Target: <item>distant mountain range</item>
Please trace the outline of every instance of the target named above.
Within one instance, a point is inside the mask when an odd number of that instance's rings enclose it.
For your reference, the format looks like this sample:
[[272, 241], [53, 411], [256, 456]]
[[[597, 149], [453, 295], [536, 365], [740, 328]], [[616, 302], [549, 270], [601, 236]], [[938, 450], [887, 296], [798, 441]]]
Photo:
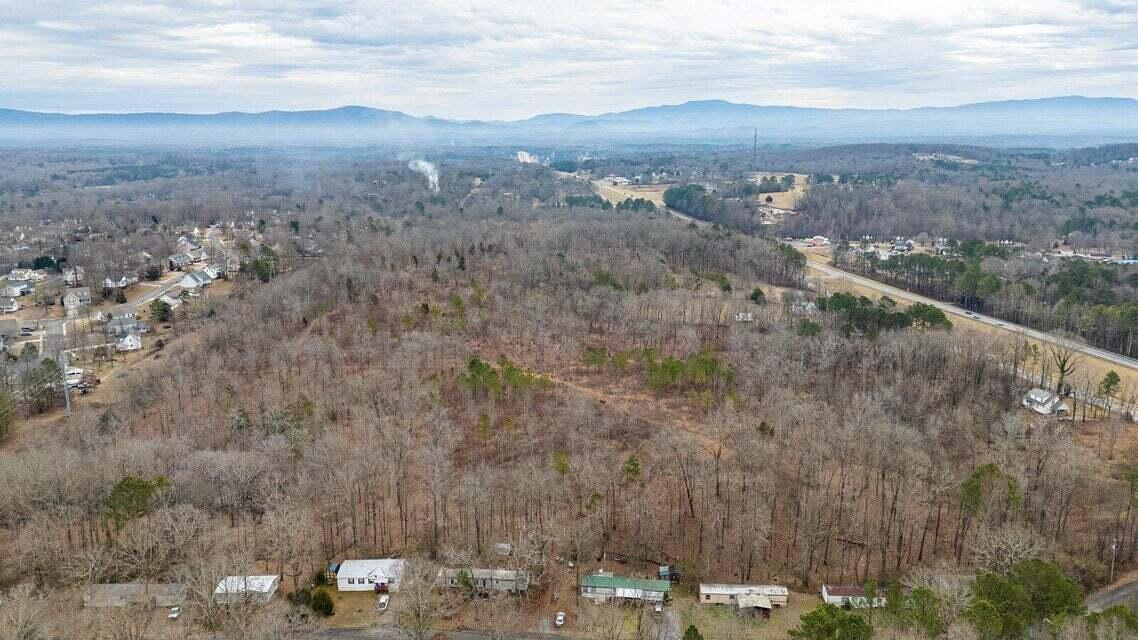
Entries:
[[563, 113], [545, 114], [519, 121], [464, 121], [412, 116], [401, 112], [354, 106], [308, 111], [226, 112], [213, 114], [145, 113], [72, 115], [0, 109], [0, 141], [12, 144], [61, 143], [121, 143], [227, 146], [257, 144], [549, 144], [641, 142], [646, 143], [749, 143], [755, 130], [762, 142], [823, 143], [880, 141], [887, 142], [987, 142], [997, 144], [1052, 144], [1058, 146], [1138, 140], [1138, 100], [1127, 98], [1092, 98], [1074, 96], [907, 109], [837, 109], [750, 105], [713, 100], [647, 107], [592, 116]]

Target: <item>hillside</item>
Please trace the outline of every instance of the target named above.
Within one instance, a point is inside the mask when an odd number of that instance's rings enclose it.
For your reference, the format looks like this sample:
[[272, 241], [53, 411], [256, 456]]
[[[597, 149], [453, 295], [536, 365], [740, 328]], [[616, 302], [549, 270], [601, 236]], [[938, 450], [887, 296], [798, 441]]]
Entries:
[[228, 112], [212, 114], [146, 113], [69, 115], [0, 109], [0, 141], [141, 142], [157, 138], [180, 144], [316, 144], [496, 142], [500, 143], [549, 142], [558, 144], [607, 141], [740, 143], [756, 132], [764, 142], [949, 141], [987, 140], [1012, 144], [1045, 144], [1072, 146], [1105, 140], [1122, 140], [1138, 138], [1138, 100], [1121, 98], [1069, 97], [980, 103], [957, 106], [908, 109], [833, 109], [750, 105], [713, 100], [647, 107], [592, 116], [561, 113], [508, 122], [456, 121], [363, 107], [307, 111]]

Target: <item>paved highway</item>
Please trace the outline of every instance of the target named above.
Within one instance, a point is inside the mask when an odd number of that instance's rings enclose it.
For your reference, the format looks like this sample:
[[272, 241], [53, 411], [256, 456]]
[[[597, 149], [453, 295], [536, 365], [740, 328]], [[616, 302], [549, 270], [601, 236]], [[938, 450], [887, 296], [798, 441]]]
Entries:
[[[350, 629], [329, 629], [318, 632], [318, 636], [325, 640], [387, 640], [406, 639], [407, 635], [395, 627], [384, 627], [382, 628]], [[496, 636], [488, 633], [468, 631], [456, 631], [452, 632], [439, 632], [438, 634], [450, 640], [490, 640]], [[550, 634], [520, 632], [506, 636], [511, 640], [564, 640], [565, 636]]]
[[967, 311], [954, 305], [916, 294], [812, 260], [809, 260], [808, 267], [829, 277], [848, 281], [887, 295], [893, 298], [932, 305], [948, 314], [973, 320], [990, 326], [995, 330], [1031, 338], [1042, 343], [1058, 345], [1068, 348], [1074, 351], [1138, 371], [1138, 360], [1126, 357], [1071, 340], [1004, 321], [988, 316]]
[[[993, 330], [1032, 339], [1044, 344], [1062, 346], [1112, 365], [1130, 370], [1132, 380], [1138, 378], [1138, 360], [1127, 357], [1058, 336], [969, 311], [951, 304], [939, 301], [848, 272], [810, 258], [823, 258], [817, 254], [808, 254], [808, 268], [831, 278], [843, 280], [890, 296], [895, 299], [932, 305], [949, 315], [968, 319], [986, 325]], [[599, 194], [615, 203], [629, 197], [644, 197], [634, 192], [622, 190], [601, 180], [595, 180], [592, 185]], [[666, 207], [664, 211], [684, 221], [702, 226], [710, 225], [705, 221], [698, 220]], [[657, 206], [664, 206], [661, 200]]]

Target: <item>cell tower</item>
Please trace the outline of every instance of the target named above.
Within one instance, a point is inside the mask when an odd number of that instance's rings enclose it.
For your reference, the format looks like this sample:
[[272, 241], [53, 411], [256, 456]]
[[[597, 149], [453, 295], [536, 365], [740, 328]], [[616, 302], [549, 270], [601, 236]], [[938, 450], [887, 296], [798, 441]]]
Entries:
[[752, 156], [752, 170], [757, 172], [757, 128], [755, 128], [754, 131], [753, 145]]

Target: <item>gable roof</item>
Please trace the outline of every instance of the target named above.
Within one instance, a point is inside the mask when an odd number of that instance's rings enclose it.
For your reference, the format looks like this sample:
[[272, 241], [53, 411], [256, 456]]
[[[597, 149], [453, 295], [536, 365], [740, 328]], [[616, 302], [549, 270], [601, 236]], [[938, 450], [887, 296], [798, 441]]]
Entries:
[[337, 578], [367, 578], [371, 577], [380, 578], [396, 579], [402, 575], [403, 571], [404, 559], [352, 559], [342, 562], [337, 572]]

